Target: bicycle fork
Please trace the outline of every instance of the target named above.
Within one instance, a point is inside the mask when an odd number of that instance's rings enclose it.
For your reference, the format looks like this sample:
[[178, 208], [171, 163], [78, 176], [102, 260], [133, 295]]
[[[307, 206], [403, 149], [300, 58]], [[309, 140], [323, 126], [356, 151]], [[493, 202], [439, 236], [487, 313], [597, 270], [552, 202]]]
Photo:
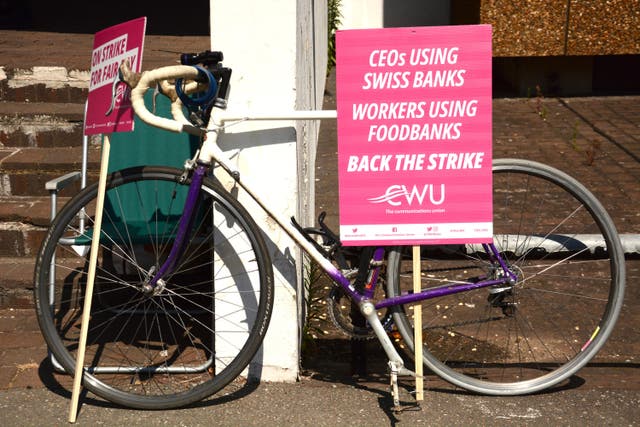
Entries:
[[186, 246], [189, 241], [189, 236], [193, 223], [199, 200], [199, 195], [203, 180], [208, 170], [208, 165], [197, 161], [197, 166], [193, 169], [193, 164], [188, 163], [185, 167], [185, 173], [182, 175], [181, 180], [186, 179], [191, 169], [193, 170], [186, 200], [180, 220], [174, 242], [167, 258], [157, 271], [149, 270], [149, 279], [143, 284], [142, 289], [145, 294], [150, 295], [158, 295], [164, 288], [165, 284], [163, 278], [174, 271], [177, 263], [181, 257]]

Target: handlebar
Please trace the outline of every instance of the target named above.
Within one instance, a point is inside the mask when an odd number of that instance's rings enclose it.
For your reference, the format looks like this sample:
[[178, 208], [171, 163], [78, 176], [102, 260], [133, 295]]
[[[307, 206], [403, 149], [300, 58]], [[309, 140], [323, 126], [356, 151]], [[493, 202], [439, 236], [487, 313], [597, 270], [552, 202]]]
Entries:
[[[221, 108], [226, 108], [226, 96], [232, 69], [222, 67], [220, 63], [223, 57], [222, 52], [206, 51], [198, 54], [181, 54], [181, 61], [184, 65], [167, 66], [144, 72], [140, 74], [133, 72], [126, 61], [120, 65], [120, 78], [132, 88], [131, 95], [131, 100], [134, 111], [141, 120], [150, 125], [173, 132], [185, 132], [198, 136], [203, 136], [206, 132], [201, 127], [193, 125], [185, 116], [183, 112], [183, 99], [191, 111], [195, 108], [207, 114], [214, 105]], [[144, 102], [144, 95], [147, 90], [158, 87], [161, 93], [170, 99], [172, 119], [157, 116], [148, 110]], [[206, 95], [198, 98], [190, 99], [187, 95], [202, 92], [202, 87], [206, 87]], [[194, 66], [201, 63], [205, 68]]]
[[[198, 76], [198, 70], [191, 66], [177, 65], [164, 67], [144, 72], [140, 75], [140, 79], [135, 86], [132, 87], [131, 98], [134, 110], [141, 120], [150, 125], [173, 132], [185, 132], [200, 136], [204, 134], [203, 130], [192, 125], [185, 117], [182, 111], [182, 103], [176, 93], [174, 88], [167, 81], [178, 79], [195, 80]], [[175, 119], [171, 119], [157, 116], [149, 111], [144, 102], [144, 95], [147, 90], [157, 86], [162, 87], [162, 93], [171, 98], [171, 113]]]

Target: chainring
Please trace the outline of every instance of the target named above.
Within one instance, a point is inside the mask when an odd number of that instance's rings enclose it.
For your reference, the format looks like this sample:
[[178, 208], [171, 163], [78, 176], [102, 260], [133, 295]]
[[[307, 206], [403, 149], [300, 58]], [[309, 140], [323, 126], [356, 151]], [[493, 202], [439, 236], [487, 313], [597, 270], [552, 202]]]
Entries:
[[[327, 309], [329, 317], [337, 329], [345, 335], [353, 339], [360, 340], [368, 340], [376, 337], [373, 330], [366, 320], [362, 321], [363, 325], [354, 324], [352, 320], [352, 301], [342, 288], [334, 286], [327, 297]], [[392, 322], [391, 310], [384, 309], [378, 315], [383, 326], [388, 332], [391, 328]], [[384, 288], [380, 283], [378, 286], [379, 292], [384, 293]]]

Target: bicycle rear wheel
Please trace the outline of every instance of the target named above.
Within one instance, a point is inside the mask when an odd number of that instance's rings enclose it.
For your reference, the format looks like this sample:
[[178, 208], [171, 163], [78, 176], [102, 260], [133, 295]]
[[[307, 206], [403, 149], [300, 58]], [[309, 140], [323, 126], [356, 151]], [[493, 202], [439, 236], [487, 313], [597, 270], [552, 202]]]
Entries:
[[[270, 259], [260, 231], [244, 208], [212, 179], [205, 179], [200, 195], [199, 212], [193, 223], [189, 241], [172, 274], [164, 278], [163, 289], [156, 295], [144, 294], [140, 285], [162, 265], [169, 252], [183, 207], [189, 182], [180, 183], [181, 170], [162, 167], [129, 168], [115, 173], [108, 178], [100, 246], [86, 350], [84, 384], [90, 391], [110, 401], [129, 407], [145, 409], [163, 409], [184, 406], [212, 395], [239, 376], [257, 352], [266, 332], [273, 306], [273, 274]], [[74, 374], [89, 259], [93, 220], [97, 190], [95, 184], [79, 193], [58, 214], [43, 242], [35, 269], [35, 298], [39, 324], [45, 339], [56, 360], [67, 373]]]
[[[598, 351], [610, 335], [621, 308], [625, 278], [624, 255], [614, 224], [603, 207], [590, 192], [573, 178], [548, 166], [529, 161], [505, 159], [495, 161], [493, 167], [494, 244], [518, 279], [515, 284], [480, 289], [423, 301], [423, 322], [424, 364], [436, 374], [455, 385], [474, 392], [493, 395], [516, 395], [540, 391], [567, 379], [587, 363]], [[451, 245], [447, 246], [422, 246], [421, 251], [421, 289], [445, 286], [454, 283], [474, 282], [489, 277], [495, 278], [500, 269], [486, 254], [480, 245]], [[392, 297], [412, 288], [412, 258], [410, 248], [391, 249], [389, 257], [388, 293]], [[414, 349], [412, 307], [394, 308], [394, 319], [410, 355]]]

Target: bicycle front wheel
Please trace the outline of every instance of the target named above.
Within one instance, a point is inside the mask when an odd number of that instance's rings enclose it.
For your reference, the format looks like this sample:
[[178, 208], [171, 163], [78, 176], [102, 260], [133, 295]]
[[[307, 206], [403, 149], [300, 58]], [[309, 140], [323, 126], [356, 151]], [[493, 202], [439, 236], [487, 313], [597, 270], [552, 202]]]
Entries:
[[[199, 210], [191, 225], [190, 238], [172, 273], [165, 276], [153, 294], [143, 292], [142, 286], [165, 261], [175, 237], [189, 182], [180, 182], [181, 170], [159, 167], [129, 168], [112, 174], [108, 179], [92, 305], [86, 347], [84, 385], [95, 394], [115, 403], [140, 409], [163, 409], [184, 406], [212, 395], [239, 376], [257, 352], [267, 330], [273, 303], [273, 274], [270, 259], [260, 231], [244, 208], [212, 179], [205, 179], [199, 197]], [[77, 353], [93, 229], [97, 184], [83, 190], [59, 212], [43, 242], [35, 269], [35, 299], [40, 327], [54, 358], [67, 373], [74, 374]]]
[[[613, 328], [622, 304], [625, 277], [623, 252], [614, 224], [603, 207], [587, 189], [573, 178], [553, 168], [530, 161], [506, 159], [495, 161], [493, 167], [494, 244], [512, 272], [517, 275], [517, 282], [422, 301], [423, 323], [424, 364], [436, 374], [453, 384], [474, 392], [493, 395], [516, 395], [540, 391], [567, 379], [587, 363], [605, 343]], [[421, 251], [421, 285], [425, 289], [500, 277], [501, 268], [481, 245], [422, 246]], [[412, 251], [395, 247], [389, 254], [388, 294], [394, 296], [413, 288]], [[413, 354], [414, 344], [412, 307], [394, 308], [394, 319], [409, 354]]]

